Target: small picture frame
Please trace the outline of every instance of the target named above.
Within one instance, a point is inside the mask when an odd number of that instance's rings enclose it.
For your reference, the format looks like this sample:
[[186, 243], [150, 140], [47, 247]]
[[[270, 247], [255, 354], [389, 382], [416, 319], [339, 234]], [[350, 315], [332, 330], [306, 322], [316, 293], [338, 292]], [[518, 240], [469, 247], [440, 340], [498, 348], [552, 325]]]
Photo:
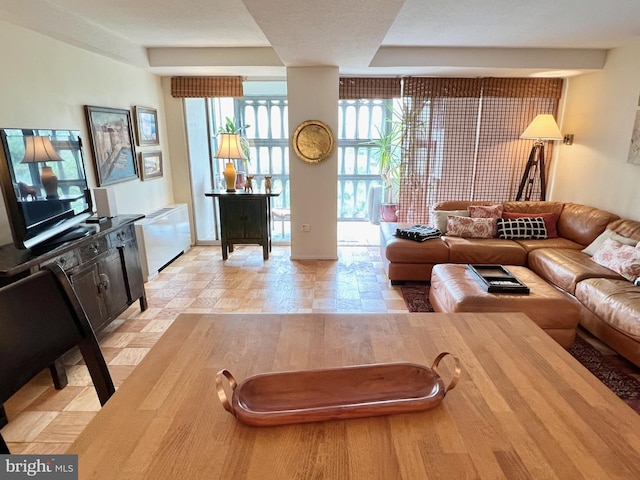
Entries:
[[138, 106], [134, 106], [134, 113], [136, 120], [136, 133], [139, 146], [159, 145], [158, 122], [157, 110], [152, 108]]
[[140, 152], [140, 169], [142, 182], [156, 178], [161, 178], [163, 175], [162, 151], [155, 151], [151, 152]]

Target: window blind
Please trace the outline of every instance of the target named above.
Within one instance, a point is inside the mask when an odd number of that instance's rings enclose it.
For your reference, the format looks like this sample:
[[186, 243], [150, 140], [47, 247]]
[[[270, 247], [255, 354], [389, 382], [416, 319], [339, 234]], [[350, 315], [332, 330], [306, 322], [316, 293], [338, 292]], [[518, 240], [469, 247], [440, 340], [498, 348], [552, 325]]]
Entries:
[[243, 88], [242, 77], [171, 77], [171, 95], [176, 98], [201, 98], [224, 97], [244, 97]]
[[[404, 80], [403, 99], [406, 132], [403, 152], [398, 214], [399, 222], [428, 223], [432, 204], [446, 200], [492, 201], [500, 202], [514, 199], [533, 141], [518, 138], [536, 114], [549, 113], [556, 115], [563, 84], [562, 79], [496, 78], [473, 79], [411, 77]], [[551, 149], [549, 144], [546, 157], [551, 159]]]
[[386, 99], [399, 98], [401, 94], [401, 78], [377, 78], [373, 77], [367, 78], [353, 77], [355, 78], [341, 77], [339, 81], [339, 99], [344, 100], [377, 99]]

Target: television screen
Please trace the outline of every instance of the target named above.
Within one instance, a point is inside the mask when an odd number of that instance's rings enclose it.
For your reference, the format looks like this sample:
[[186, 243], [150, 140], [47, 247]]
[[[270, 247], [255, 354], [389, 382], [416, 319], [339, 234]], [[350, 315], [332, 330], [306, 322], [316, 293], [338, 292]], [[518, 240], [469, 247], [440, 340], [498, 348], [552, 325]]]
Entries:
[[9, 129], [0, 129], [0, 137], [2, 144], [0, 155], [0, 178], [15, 245], [19, 248], [31, 248], [47, 242], [54, 244], [66, 234], [65, 240], [69, 237], [86, 235], [90, 229], [83, 229], [77, 226], [92, 214], [91, 199], [87, 183], [81, 142], [79, 131], [69, 130]]

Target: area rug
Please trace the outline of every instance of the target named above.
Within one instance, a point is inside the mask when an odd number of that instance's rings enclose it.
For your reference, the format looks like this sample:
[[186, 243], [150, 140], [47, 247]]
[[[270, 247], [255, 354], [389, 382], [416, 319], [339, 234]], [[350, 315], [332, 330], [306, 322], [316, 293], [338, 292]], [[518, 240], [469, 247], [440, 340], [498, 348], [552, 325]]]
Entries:
[[429, 301], [429, 285], [425, 284], [406, 284], [401, 287], [402, 295], [409, 312], [435, 312]]
[[[583, 336], [577, 335], [574, 343], [568, 350], [573, 356], [595, 376], [619, 397], [638, 413], [640, 413], [640, 383], [632, 377], [626, 373], [614, 363], [620, 362], [629, 363], [615, 355], [604, 355], [582, 337]], [[634, 368], [629, 364], [629, 368]]]
[[[575, 343], [568, 349], [569, 353], [628, 405], [640, 414], [640, 382], [625, 372], [619, 365], [629, 365], [629, 369], [640, 372], [636, 367], [631, 365], [619, 356], [613, 355], [605, 355], [598, 350], [581, 336], [577, 334]], [[433, 308], [429, 301], [429, 284], [406, 284], [400, 287], [404, 300], [409, 312], [434, 312]]]

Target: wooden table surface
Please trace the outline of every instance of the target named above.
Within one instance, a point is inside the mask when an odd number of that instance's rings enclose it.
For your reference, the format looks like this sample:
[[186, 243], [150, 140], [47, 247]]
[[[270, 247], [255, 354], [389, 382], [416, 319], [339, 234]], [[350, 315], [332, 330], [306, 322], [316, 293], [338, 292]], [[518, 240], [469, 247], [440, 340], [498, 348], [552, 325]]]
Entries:
[[[332, 479], [562, 479], [640, 479], [640, 416], [628, 407], [523, 314], [486, 313], [474, 314], [413, 313], [409, 314], [276, 314], [180, 315], [150, 352], [67, 452], [79, 454], [79, 479], [112, 479]], [[429, 366], [441, 351], [449, 351], [460, 357], [463, 373], [459, 383], [437, 408], [423, 412], [357, 419], [261, 428], [244, 426], [222, 407], [217, 396], [214, 379], [217, 371], [227, 368], [239, 382], [251, 375], [268, 372], [388, 362], [413, 362]], [[451, 362], [443, 361], [439, 370], [446, 384], [450, 376]]]

